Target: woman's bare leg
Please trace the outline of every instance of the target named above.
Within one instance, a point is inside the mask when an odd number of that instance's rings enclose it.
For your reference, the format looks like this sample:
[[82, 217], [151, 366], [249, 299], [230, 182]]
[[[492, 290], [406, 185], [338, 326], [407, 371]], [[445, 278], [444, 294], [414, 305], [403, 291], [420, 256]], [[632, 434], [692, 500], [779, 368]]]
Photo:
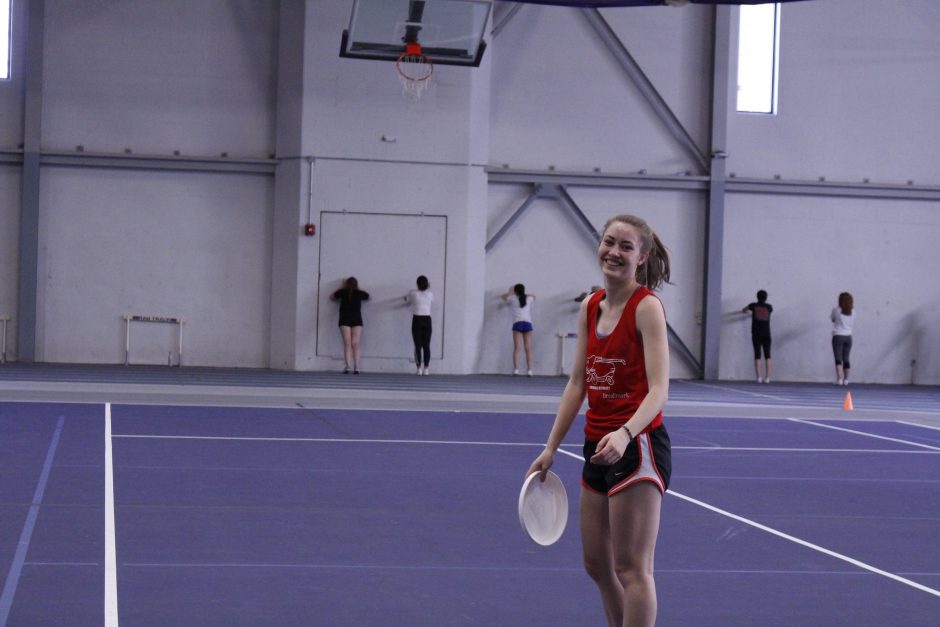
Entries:
[[345, 369], [349, 369], [352, 358], [352, 352], [351, 327], [347, 326], [339, 326], [340, 331], [344, 346], [344, 359]]
[[610, 514], [608, 510], [608, 496], [588, 490], [582, 486], [580, 496], [580, 523], [585, 570], [595, 582], [599, 590], [609, 627], [619, 627], [623, 620], [623, 587], [615, 571], [610, 533]]
[[609, 498], [611, 544], [613, 552], [614, 567], [619, 581], [623, 588], [623, 625], [633, 627], [652, 627], [656, 622], [657, 602], [654, 575], [654, 552], [659, 529], [662, 495], [656, 486], [646, 481], [642, 481]]
[[533, 367], [532, 359], [531, 344], [531, 340], [532, 332], [523, 333], [525, 355], [526, 357], [527, 370], [531, 372]]
[[363, 328], [362, 326], [356, 326], [351, 328], [351, 342], [354, 365], [354, 369], [358, 371], [360, 367], [360, 341]]

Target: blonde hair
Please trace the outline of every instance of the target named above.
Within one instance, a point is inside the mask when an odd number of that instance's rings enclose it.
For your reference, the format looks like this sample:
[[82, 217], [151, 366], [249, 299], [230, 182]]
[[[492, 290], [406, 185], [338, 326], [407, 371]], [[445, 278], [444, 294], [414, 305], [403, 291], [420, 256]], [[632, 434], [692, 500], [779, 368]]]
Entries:
[[664, 283], [670, 283], [670, 264], [667, 250], [658, 237], [645, 220], [636, 216], [622, 213], [611, 218], [604, 224], [604, 233], [614, 223], [618, 222], [630, 225], [636, 228], [640, 234], [641, 253], [648, 253], [647, 260], [636, 269], [636, 280], [641, 284], [652, 290], [659, 288]]

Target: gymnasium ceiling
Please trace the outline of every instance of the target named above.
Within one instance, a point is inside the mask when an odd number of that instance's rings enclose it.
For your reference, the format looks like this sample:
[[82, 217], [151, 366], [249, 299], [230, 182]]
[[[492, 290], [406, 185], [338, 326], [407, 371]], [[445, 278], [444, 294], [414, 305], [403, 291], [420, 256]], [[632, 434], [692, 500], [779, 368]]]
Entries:
[[[564, 6], [586, 8], [630, 7], [643, 6], [657, 6], [668, 5], [679, 6], [690, 3], [712, 5], [720, 4], [735, 5], [746, 5], [769, 4], [768, 0], [593, 0], [583, 1], [561, 0], [516, 0], [521, 3]], [[775, 0], [779, 2], [785, 2], [806, 1], [808, 0]]]

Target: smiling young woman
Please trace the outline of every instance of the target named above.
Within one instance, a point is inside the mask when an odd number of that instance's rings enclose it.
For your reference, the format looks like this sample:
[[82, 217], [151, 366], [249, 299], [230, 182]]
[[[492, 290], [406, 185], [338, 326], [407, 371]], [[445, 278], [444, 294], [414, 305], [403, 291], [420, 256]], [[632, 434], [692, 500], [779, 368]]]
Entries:
[[617, 215], [607, 222], [596, 254], [606, 287], [585, 299], [580, 307], [578, 341], [574, 364], [545, 448], [529, 467], [527, 475], [537, 472], [544, 478], [586, 395], [588, 403], [580, 500], [580, 521], [585, 568], [599, 589], [609, 625], [654, 625], [657, 611], [653, 566], [662, 497], [670, 482], [671, 446], [661, 415], [668, 393], [669, 358], [665, 314], [661, 303], [652, 291], [670, 280], [669, 257], [663, 244], [644, 220], [632, 215]]

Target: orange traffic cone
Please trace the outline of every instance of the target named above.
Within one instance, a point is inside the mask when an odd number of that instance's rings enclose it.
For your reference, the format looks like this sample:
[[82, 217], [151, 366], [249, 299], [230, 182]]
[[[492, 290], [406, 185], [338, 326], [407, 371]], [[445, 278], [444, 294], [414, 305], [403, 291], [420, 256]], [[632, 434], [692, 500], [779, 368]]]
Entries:
[[843, 409], [846, 411], [853, 411], [854, 409], [851, 393], [847, 391], [843, 404]]

